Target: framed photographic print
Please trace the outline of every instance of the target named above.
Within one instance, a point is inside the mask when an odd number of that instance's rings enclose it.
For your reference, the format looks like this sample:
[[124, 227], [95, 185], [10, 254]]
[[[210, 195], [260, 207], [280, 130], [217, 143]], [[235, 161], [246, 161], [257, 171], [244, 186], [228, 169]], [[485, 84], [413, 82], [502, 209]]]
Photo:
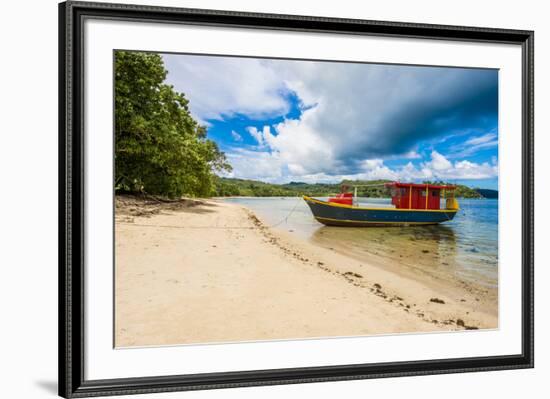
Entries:
[[533, 367], [533, 32], [529, 31], [97, 3], [67, 2], [60, 4], [60, 99], [59, 394], [64, 398], [494, 370]]

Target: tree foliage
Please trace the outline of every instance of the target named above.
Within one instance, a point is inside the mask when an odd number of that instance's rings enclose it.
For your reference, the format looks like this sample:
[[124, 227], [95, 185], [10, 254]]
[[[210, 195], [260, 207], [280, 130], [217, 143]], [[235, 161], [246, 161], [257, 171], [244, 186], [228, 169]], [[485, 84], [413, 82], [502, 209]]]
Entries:
[[182, 93], [177, 93], [173, 87], [164, 83], [167, 73], [161, 56], [157, 54], [122, 51], [116, 51], [115, 57], [115, 189], [162, 195], [170, 197], [189, 196], [207, 196], [212, 194], [214, 189], [214, 172], [231, 169], [224, 155], [213, 141], [206, 139], [206, 129], [198, 124], [191, 116], [188, 107], [188, 101]]

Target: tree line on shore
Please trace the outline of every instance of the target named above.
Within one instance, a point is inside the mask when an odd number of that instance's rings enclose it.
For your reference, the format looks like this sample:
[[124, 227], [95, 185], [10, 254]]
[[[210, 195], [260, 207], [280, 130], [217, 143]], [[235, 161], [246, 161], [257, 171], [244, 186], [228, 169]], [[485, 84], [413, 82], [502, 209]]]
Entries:
[[[389, 190], [384, 185], [391, 182], [390, 180], [373, 180], [369, 181], [351, 180], [344, 180], [338, 183], [316, 183], [312, 184], [303, 182], [292, 182], [284, 184], [273, 184], [254, 180], [218, 177], [215, 182], [216, 191], [215, 195], [220, 197], [231, 196], [239, 196], [262, 197], [275, 196], [284, 197], [304, 195], [321, 197], [333, 195], [340, 192], [342, 186], [350, 186], [349, 191], [353, 191], [352, 185], [363, 185], [363, 187], [358, 187], [357, 193], [359, 197], [382, 198], [386, 198], [390, 196]], [[463, 198], [481, 198], [486, 197], [477, 190], [464, 185], [457, 185], [455, 192], [455, 196]], [[433, 184], [453, 184], [440, 181], [425, 181], [422, 183]], [[482, 190], [488, 193], [497, 191], [491, 190]]]

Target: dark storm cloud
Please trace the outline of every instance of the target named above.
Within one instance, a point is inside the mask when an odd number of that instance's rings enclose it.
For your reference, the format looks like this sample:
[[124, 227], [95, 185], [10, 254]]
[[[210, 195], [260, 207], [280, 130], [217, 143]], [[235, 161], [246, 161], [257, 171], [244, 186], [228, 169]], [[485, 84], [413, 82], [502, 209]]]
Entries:
[[419, 141], [471, 129], [486, 130], [494, 128], [498, 120], [498, 72], [494, 70], [456, 69], [440, 69], [431, 71], [420, 71], [416, 77], [414, 93], [410, 94], [406, 85], [400, 86], [404, 101], [394, 97], [385, 107], [379, 107], [379, 121], [374, 128], [365, 124], [363, 132], [358, 132], [363, 139], [356, 141], [353, 146], [345, 146], [339, 151], [338, 158], [342, 159], [351, 158], [363, 159], [367, 157], [403, 154], [413, 149]]

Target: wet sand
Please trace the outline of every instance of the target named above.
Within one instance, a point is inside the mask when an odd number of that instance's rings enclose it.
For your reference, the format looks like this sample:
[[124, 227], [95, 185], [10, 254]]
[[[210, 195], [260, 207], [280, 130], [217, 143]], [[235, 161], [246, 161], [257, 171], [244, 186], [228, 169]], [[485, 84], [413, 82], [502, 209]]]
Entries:
[[444, 279], [423, 273], [413, 273], [410, 268], [401, 270], [395, 260], [383, 256], [361, 259], [348, 255], [345, 248], [329, 248], [295, 237], [291, 233], [270, 228], [248, 209], [238, 205], [209, 200], [166, 203], [117, 196], [116, 224], [115, 295], [115, 346], [120, 347], [343, 336], [497, 328], [498, 322], [497, 290], [466, 283], [457, 279]]

